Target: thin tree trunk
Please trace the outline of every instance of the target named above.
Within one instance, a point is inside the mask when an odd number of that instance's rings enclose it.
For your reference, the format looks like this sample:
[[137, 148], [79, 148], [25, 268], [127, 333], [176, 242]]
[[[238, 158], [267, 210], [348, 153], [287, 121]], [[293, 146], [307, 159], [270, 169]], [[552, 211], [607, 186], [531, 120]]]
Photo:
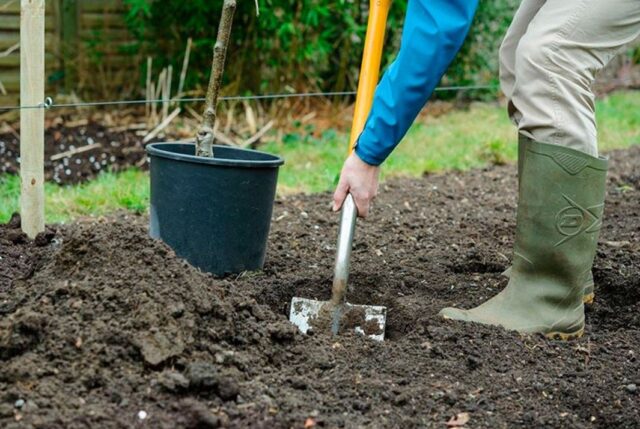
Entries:
[[221, 19], [218, 30], [217, 39], [213, 51], [213, 58], [211, 75], [206, 96], [205, 109], [203, 116], [203, 122], [196, 138], [196, 155], [200, 156], [213, 157], [214, 129], [216, 118], [216, 107], [223, 74], [227, 49], [229, 44], [233, 18], [236, 7], [236, 0], [224, 0]]

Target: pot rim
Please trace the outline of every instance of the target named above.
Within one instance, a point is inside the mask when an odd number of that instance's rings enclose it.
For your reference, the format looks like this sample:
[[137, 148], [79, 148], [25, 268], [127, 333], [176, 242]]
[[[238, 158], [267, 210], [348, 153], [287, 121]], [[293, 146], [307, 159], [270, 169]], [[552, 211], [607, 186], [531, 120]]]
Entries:
[[211, 158], [178, 153], [166, 150], [166, 146], [173, 145], [185, 145], [196, 146], [192, 140], [185, 141], [179, 141], [148, 144], [145, 149], [148, 154], [152, 156], [156, 156], [177, 161], [227, 167], [262, 168], [275, 168], [284, 164], [284, 159], [279, 156], [260, 151], [229, 146], [214, 145], [213, 147], [232, 151], [256, 153], [272, 159], [254, 160], [245, 160], [222, 158]]

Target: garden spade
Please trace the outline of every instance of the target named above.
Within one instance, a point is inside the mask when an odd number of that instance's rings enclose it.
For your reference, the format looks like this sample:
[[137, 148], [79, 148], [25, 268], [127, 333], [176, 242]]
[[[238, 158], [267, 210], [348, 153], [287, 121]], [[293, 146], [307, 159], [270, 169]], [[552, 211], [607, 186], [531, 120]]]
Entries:
[[[291, 300], [290, 319], [304, 334], [311, 328], [317, 330], [328, 328], [335, 335], [342, 331], [352, 329], [373, 339], [383, 341], [386, 322], [386, 308], [381, 306], [355, 305], [346, 302], [346, 294], [351, 252], [357, 214], [357, 209], [353, 198], [349, 193], [343, 203], [338, 240], [331, 301], [320, 301], [295, 297]], [[370, 0], [370, 11], [364, 49], [349, 147], [349, 154], [353, 151], [356, 142], [363, 129], [370, 111], [379, 75], [386, 22], [391, 0]]]

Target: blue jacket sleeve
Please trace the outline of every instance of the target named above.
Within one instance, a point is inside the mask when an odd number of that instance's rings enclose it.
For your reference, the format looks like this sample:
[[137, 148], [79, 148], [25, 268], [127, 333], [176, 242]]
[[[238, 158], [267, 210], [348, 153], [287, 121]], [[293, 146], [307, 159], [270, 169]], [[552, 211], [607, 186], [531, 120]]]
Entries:
[[478, 0], [410, 0], [408, 6], [399, 53], [382, 78], [376, 89], [373, 104], [364, 129], [360, 135], [356, 145], [356, 153], [365, 162], [372, 165], [380, 165], [395, 148], [428, 100], [441, 78], [459, 50], [467, 34], [478, 4]]

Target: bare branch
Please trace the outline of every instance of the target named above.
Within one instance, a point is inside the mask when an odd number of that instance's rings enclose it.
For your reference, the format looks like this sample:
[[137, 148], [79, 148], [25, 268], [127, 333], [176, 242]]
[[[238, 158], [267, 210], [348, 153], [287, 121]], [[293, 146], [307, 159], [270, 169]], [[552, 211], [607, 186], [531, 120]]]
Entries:
[[155, 137], [165, 128], [177, 117], [181, 110], [178, 106], [171, 114], [170, 114], [154, 129], [145, 136], [142, 143], [147, 143]]
[[241, 144], [242, 148], [251, 147], [255, 144], [272, 128], [274, 124], [274, 120], [271, 120], [260, 130], [254, 135], [250, 138]]

